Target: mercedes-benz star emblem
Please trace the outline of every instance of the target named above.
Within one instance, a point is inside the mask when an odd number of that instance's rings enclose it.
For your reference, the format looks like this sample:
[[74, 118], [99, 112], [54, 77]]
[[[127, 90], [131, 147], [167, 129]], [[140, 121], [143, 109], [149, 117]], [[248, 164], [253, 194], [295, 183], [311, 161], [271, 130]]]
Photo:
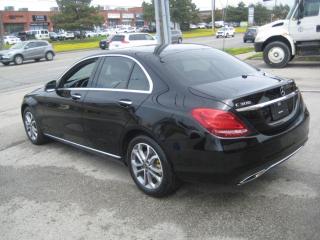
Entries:
[[281, 96], [285, 96], [285, 91], [282, 86], [281, 88], [280, 86], [280, 92]]

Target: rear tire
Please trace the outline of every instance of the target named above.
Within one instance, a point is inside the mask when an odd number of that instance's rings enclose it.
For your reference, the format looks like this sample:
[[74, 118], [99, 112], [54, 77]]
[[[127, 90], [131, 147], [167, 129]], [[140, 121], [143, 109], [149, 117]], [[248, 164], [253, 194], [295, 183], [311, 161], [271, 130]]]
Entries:
[[54, 54], [53, 53], [49, 51], [49, 52], [46, 53], [45, 57], [47, 61], [52, 61], [54, 57]]
[[265, 63], [271, 67], [278, 68], [282, 68], [286, 66], [290, 60], [291, 58], [291, 52], [289, 47], [284, 43], [279, 41], [275, 41], [268, 44], [265, 48], [263, 54], [263, 56]]
[[26, 107], [24, 111], [23, 112], [23, 121], [26, 133], [29, 139], [33, 144], [37, 145], [41, 145], [49, 141], [48, 140], [48, 139], [43, 133], [40, 126], [34, 113], [29, 107]]
[[21, 65], [22, 64], [24, 60], [22, 56], [23, 55], [17, 55], [14, 57], [14, 61], [15, 65]]
[[146, 194], [153, 197], [158, 197], [158, 198], [167, 196], [177, 190], [180, 185], [180, 182], [176, 176], [171, 165], [166, 156], [166, 155], [158, 143], [149, 137], [141, 135], [132, 139], [129, 144], [128, 147], [126, 159], [131, 175], [135, 183], [140, 190]]

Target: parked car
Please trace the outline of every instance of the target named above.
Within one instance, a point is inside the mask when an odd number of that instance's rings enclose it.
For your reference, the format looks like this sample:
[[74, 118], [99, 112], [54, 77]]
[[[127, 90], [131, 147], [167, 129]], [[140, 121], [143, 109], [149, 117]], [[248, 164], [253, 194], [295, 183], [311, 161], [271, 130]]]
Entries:
[[50, 38], [49, 35], [49, 31], [45, 29], [41, 29], [43, 30], [35, 30], [27, 31], [27, 34], [32, 35], [36, 38], [35, 39], [41, 40], [45, 40]]
[[197, 29], [198, 29], [198, 26], [194, 24], [190, 24], [189, 28], [192, 30]]
[[144, 33], [127, 33], [123, 34], [120, 34], [114, 35], [110, 43], [109, 44], [109, 49], [111, 50], [123, 48], [133, 47], [137, 46], [152, 45], [157, 44], [157, 40], [152, 36], [150, 34]]
[[163, 197], [175, 191], [183, 180], [200, 180], [215, 177], [241, 185], [249, 182], [257, 178], [294, 155], [307, 142], [310, 116], [300, 92], [293, 80], [270, 76], [223, 52], [206, 46], [188, 44], [184, 45], [155, 46], [141, 47], [90, 56], [76, 63], [57, 81], [53, 81], [25, 96], [21, 106], [21, 113], [27, 136], [32, 143], [38, 145], [46, 143], [48, 139], [53, 139], [90, 152], [113, 158], [127, 166], [137, 187], [145, 193], [155, 197]]
[[99, 42], [99, 46], [102, 50], [109, 49], [109, 45], [112, 40], [114, 36], [115, 35], [111, 35], [106, 39], [104, 39]]
[[86, 38], [85, 33], [86, 32], [78, 31], [73, 31], [74, 37], [77, 39], [82, 39]]
[[59, 39], [59, 37], [57, 33], [53, 32], [49, 32], [49, 36], [51, 41], [58, 41]]
[[86, 37], [89, 38], [93, 37], [97, 37], [99, 35], [95, 32], [89, 31], [86, 31], [85, 34]]
[[183, 35], [181, 31], [182, 30], [171, 30], [171, 35], [172, 43], [176, 43], [181, 44], [183, 40]]
[[205, 23], [201, 23], [197, 24], [197, 26], [199, 29], [203, 29], [207, 28], [207, 24]]
[[236, 30], [232, 27], [224, 26], [226, 27], [224, 27], [220, 29], [216, 32], [216, 38], [217, 38], [224, 37], [222, 38], [234, 37], [235, 31]]
[[28, 60], [32, 60], [39, 61], [43, 58], [44, 58], [48, 61], [50, 61], [54, 59], [55, 53], [51, 44], [46, 41], [42, 40], [30, 40], [32, 41], [28, 41], [20, 42], [14, 45], [8, 50], [6, 50], [0, 51], [0, 62], [4, 65], [8, 65], [12, 62], [16, 65], [21, 65], [24, 61]]
[[75, 35], [74, 32], [68, 31], [66, 33], [65, 31], [63, 35], [65, 40], [74, 40], [75, 39]]
[[253, 43], [254, 43], [256, 35], [257, 35], [257, 28], [255, 27], [252, 27], [248, 28], [244, 35], [243, 40], [245, 44], [248, 41], [252, 42]]
[[9, 35], [11, 36], [4, 36], [3, 39], [4, 44], [12, 45], [17, 43], [21, 41], [20, 38], [16, 37], [17, 36], [13, 36]]

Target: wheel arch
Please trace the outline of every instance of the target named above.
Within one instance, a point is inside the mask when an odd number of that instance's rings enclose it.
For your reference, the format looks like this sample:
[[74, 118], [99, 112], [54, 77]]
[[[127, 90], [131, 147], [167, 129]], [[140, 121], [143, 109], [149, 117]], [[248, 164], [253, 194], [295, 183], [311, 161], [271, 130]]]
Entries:
[[291, 52], [291, 55], [294, 56], [295, 54], [295, 47], [294, 43], [292, 39], [285, 36], [279, 35], [275, 36], [273, 36], [269, 38], [265, 41], [264, 42], [262, 46], [262, 50], [263, 52], [265, 48], [269, 43], [273, 42], [278, 41], [282, 42], [288, 46]]
[[129, 144], [132, 139], [140, 135], [144, 135], [150, 137], [160, 145], [158, 141], [155, 139], [157, 139], [149, 130], [142, 128], [134, 128], [129, 130], [125, 133], [123, 135], [120, 142], [120, 149], [123, 160], [123, 162], [127, 165], [126, 159], [127, 149]]

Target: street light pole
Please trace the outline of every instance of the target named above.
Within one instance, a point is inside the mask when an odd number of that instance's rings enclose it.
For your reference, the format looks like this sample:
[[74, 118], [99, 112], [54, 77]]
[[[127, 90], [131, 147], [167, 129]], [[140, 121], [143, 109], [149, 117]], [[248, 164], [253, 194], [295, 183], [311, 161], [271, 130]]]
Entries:
[[4, 49], [3, 48], [3, 44], [4, 46], [3, 41], [3, 36], [4, 32], [3, 23], [3, 18], [2, 20], [3, 15], [1, 11], [0, 12], [0, 50]]
[[156, 24], [158, 43], [161, 44], [170, 44], [171, 42], [171, 26], [170, 13], [169, 0], [156, 0], [154, 1], [155, 7], [155, 12]]
[[212, 0], [212, 31], [215, 32], [215, 0]]

